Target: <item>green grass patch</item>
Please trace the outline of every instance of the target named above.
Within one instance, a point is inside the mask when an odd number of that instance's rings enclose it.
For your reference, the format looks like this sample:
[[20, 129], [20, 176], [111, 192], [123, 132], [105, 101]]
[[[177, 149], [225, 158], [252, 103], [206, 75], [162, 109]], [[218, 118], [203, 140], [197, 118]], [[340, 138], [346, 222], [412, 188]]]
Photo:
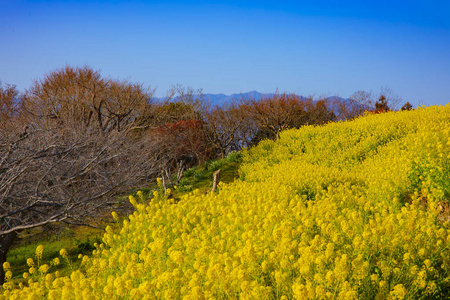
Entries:
[[174, 197], [176, 198], [188, 192], [198, 189], [202, 192], [207, 192], [211, 190], [213, 183], [213, 173], [220, 169], [221, 173], [220, 181], [227, 183], [232, 182], [239, 177], [239, 167], [243, 158], [239, 152], [234, 152], [222, 159], [209, 161], [201, 165], [192, 168], [184, 172], [175, 192], [174, 193]]
[[[25, 281], [23, 277], [23, 273], [28, 272], [29, 268], [27, 264], [27, 258], [33, 258], [36, 262], [36, 248], [41, 244], [44, 248], [41, 264], [48, 263], [58, 256], [61, 262], [61, 264], [51, 267], [51, 272], [58, 271], [63, 275], [69, 275], [73, 267], [75, 268], [79, 262], [78, 255], [90, 255], [95, 248], [93, 243], [100, 243], [104, 230], [86, 227], [62, 227], [66, 225], [53, 226], [35, 228], [21, 233], [18, 239], [7, 255], [7, 260], [11, 265], [14, 279], [18, 281]], [[64, 259], [60, 256], [60, 250], [64, 248], [68, 253], [68, 261]]]

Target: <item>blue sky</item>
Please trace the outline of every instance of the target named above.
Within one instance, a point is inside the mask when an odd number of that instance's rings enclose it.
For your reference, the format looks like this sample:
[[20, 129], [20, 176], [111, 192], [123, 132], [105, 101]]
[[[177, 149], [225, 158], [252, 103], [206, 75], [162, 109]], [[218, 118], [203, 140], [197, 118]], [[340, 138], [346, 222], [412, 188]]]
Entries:
[[303, 95], [335, 95], [346, 97], [359, 90], [379, 92], [381, 87], [388, 87], [405, 102], [410, 101], [414, 106], [444, 104], [450, 102], [450, 1], [282, 1], [36, 1], [0, 0], [0, 80], [6, 83], [16, 84], [21, 92], [29, 87], [33, 80], [41, 78], [47, 73], [65, 65], [78, 66], [88, 65], [109, 77], [143, 83], [157, 89], [156, 96], [163, 96], [172, 85], [179, 84], [212, 93], [232, 94], [254, 90], [261, 92], [292, 92]]

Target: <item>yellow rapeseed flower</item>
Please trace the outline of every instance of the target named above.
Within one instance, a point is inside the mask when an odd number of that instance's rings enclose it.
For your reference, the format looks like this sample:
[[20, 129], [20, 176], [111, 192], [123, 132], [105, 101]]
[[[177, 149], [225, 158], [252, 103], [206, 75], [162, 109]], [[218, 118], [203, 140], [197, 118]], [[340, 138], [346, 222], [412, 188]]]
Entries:
[[42, 259], [43, 251], [44, 249], [43, 245], [39, 245], [38, 247], [37, 245], [36, 252], [36, 257], [40, 259]]
[[34, 265], [34, 260], [32, 258], [28, 258], [27, 260], [27, 264], [29, 267], [33, 267]]
[[10, 270], [11, 267], [9, 262], [4, 262], [3, 265], [3, 269], [6, 271]]
[[397, 284], [390, 293], [394, 300], [395, 299], [404, 299], [407, 293], [407, 291], [403, 285], [404, 284]]
[[63, 248], [63, 249], [60, 250], [60, 255], [64, 258], [66, 258], [68, 254], [67, 250]]
[[7, 280], [11, 279], [13, 274], [12, 273], [9, 269], [5, 274], [5, 279]]
[[44, 264], [39, 267], [39, 271], [44, 274], [46, 274], [50, 267], [48, 264]]
[[55, 257], [52, 261], [52, 263], [51, 264], [55, 266], [59, 265], [60, 263], [60, 261], [58, 257]]

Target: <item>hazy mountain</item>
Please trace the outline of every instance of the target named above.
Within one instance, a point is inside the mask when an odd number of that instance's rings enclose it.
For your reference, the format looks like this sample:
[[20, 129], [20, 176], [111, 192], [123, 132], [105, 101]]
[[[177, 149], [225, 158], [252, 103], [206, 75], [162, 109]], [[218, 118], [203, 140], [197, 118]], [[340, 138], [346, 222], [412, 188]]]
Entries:
[[[251, 92], [239, 93], [235, 93], [230, 95], [222, 94], [224, 93], [214, 94], [208, 93], [203, 95], [207, 101], [209, 101], [214, 107], [214, 105], [218, 105], [220, 106], [229, 103], [234, 99], [239, 99], [242, 97], [258, 100], [263, 96], [269, 96], [273, 94], [266, 94], [260, 93], [256, 91], [249, 91]], [[167, 98], [161, 97], [163, 98], [154, 98], [154, 100], [159, 101], [163, 101]], [[176, 102], [177, 97], [173, 98]]]
[[[208, 93], [203, 95], [207, 101], [209, 101], [213, 106], [217, 105], [221, 106], [231, 102], [232, 100], [236, 100], [241, 98], [241, 97], [258, 100], [264, 97], [273, 95], [273, 93], [261, 93], [257, 91], [249, 91], [251, 92], [240, 93], [236, 93], [228, 95], [222, 93], [216, 94]], [[338, 111], [338, 103], [345, 103], [346, 107], [355, 108], [361, 104], [351, 99], [334, 96], [327, 97], [329, 98], [321, 99], [326, 101], [328, 107], [331, 107], [336, 114]], [[306, 97], [301, 96], [302, 98], [307, 99]], [[160, 98], [156, 100], [161, 100], [164, 98]], [[372, 109], [368, 107], [364, 109]]]
[[[242, 97], [258, 100], [262, 97], [265, 97], [273, 95], [273, 93], [262, 93], [255, 91], [251, 91], [249, 92], [236, 94], [226, 95], [222, 93], [220, 94], [204, 94], [205, 98], [213, 104], [222, 105], [228, 103], [234, 99], [238, 99]], [[352, 107], [355, 105], [359, 105], [357, 102], [351, 99], [334, 96], [332, 96], [321, 100], [325, 100], [327, 104], [335, 110], [337, 110], [337, 103], [345, 103], [347, 106]], [[299, 96], [305, 100], [309, 98], [301, 96]], [[316, 102], [316, 100], [312, 102]]]
[[229, 95], [226, 95], [222, 93], [220, 94], [204, 94], [205, 98], [213, 104], [217, 105], [221, 105], [229, 103], [234, 99], [238, 99], [242, 97], [258, 100], [263, 96], [271, 95], [269, 94], [263, 94], [256, 91], [249, 91], [251, 92], [241, 93], [237, 93]]

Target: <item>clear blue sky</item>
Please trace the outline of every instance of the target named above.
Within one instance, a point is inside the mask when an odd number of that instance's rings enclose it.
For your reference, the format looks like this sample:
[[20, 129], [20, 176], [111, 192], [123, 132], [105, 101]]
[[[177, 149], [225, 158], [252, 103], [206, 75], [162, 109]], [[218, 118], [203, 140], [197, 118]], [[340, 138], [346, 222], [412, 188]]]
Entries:
[[363, 1], [173, 1], [38, 1], [0, 0], [0, 80], [6, 83], [16, 84], [21, 91], [29, 87], [33, 80], [41, 78], [48, 72], [67, 65], [78, 66], [88, 65], [98, 70], [106, 77], [140, 82], [157, 88], [157, 96], [163, 96], [172, 85], [179, 84], [197, 89], [202, 88], [205, 93], [236, 93], [254, 90], [261, 92], [292, 92], [304, 95], [335, 95], [346, 97], [358, 90], [378, 92], [381, 87], [389, 87], [400, 97], [416, 106], [420, 103], [427, 105], [450, 103], [450, 1], [397, 1], [393, 0]]

